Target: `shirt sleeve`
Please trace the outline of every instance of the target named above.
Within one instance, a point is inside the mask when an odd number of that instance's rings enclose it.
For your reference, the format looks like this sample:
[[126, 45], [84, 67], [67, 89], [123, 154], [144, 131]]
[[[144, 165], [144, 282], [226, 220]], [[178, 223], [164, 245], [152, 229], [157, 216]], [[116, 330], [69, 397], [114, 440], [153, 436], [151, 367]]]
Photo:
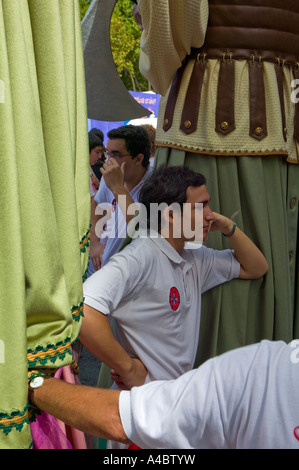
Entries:
[[165, 94], [176, 71], [180, 66], [186, 55], [190, 53], [191, 47], [201, 47], [204, 41], [206, 30], [209, 9], [207, 0], [138, 0], [138, 7], [142, 18], [143, 30], [140, 43], [141, 51], [139, 64], [141, 73], [147, 78], [153, 87], [156, 93]]
[[[130, 392], [124, 391], [120, 393], [119, 410], [122, 424], [127, 437], [138, 446], [145, 449], [157, 448], [174, 449], [216, 449], [235, 448], [238, 438], [244, 444], [240, 447], [246, 448], [245, 443], [256, 444], [256, 429], [257, 423], [260, 418], [259, 411], [262, 407], [260, 401], [266, 394], [267, 380], [260, 380], [260, 367], [269, 367], [270, 355], [267, 351], [276, 346], [269, 342], [262, 348], [260, 343], [234, 350], [209, 360], [198, 368], [184, 374], [176, 380], [162, 381], [155, 381], [140, 387], [134, 387]], [[248, 417], [254, 416], [251, 430], [248, 429]], [[237, 424], [243, 420], [243, 427]], [[277, 346], [281, 348], [286, 346]], [[267, 376], [266, 372], [263, 377]]]
[[97, 204], [99, 204], [103, 202], [107, 202], [106, 188], [107, 188], [106, 184], [105, 183], [104, 178], [101, 178], [99, 188], [95, 195], [94, 199]]
[[142, 288], [144, 280], [144, 276], [142, 275], [144, 263], [139, 259], [138, 252], [135, 253], [129, 245], [128, 249], [111, 257], [108, 264], [97, 271], [85, 281], [83, 286], [84, 294], [84, 303], [106, 315], [112, 315], [114, 311], [120, 303], [128, 300], [132, 293]]
[[197, 252], [196, 262], [198, 267], [198, 272], [201, 277], [202, 293], [203, 293], [212, 288], [223, 283], [239, 277], [240, 271], [240, 264], [235, 257], [232, 250], [215, 250], [202, 246]]
[[190, 371], [176, 380], [164, 381], [154, 381], [141, 387], [135, 387], [129, 392], [121, 392], [119, 404], [120, 417], [126, 434], [133, 443], [144, 449], [160, 448], [171, 449], [186, 449], [224, 446], [223, 430], [215, 385], [213, 362], [211, 362], [200, 369]]

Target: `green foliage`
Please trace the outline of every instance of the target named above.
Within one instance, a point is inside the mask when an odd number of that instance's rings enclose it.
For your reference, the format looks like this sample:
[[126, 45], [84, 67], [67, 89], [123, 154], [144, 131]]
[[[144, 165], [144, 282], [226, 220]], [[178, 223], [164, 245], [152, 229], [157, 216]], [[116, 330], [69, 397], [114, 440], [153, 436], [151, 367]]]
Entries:
[[[132, 12], [133, 4], [131, 0], [118, 0], [111, 18], [111, 27], [110, 31], [111, 41], [111, 47], [113, 56], [117, 70], [124, 84], [128, 90], [139, 91], [146, 91], [150, 89], [149, 83], [142, 75], [139, 70], [140, 41], [141, 29], [136, 23]], [[91, 0], [80, 0], [81, 18], [85, 15]]]
[[111, 23], [111, 46], [114, 59], [118, 72], [127, 89], [133, 90], [144, 91], [150, 89], [147, 81], [142, 75], [139, 70], [140, 41], [141, 29], [136, 23], [132, 12], [133, 4], [130, 0], [118, 0], [113, 13]]
[[80, 8], [81, 18], [81, 22], [84, 17], [90, 5], [91, 1], [92, 0], [79, 0]]

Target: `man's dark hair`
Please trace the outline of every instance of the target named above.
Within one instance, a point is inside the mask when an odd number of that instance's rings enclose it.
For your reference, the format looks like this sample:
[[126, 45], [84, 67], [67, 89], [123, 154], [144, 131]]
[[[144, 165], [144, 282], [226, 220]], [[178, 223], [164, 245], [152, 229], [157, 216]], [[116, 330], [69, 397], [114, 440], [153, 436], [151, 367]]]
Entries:
[[125, 125], [118, 128], [110, 130], [107, 135], [109, 139], [125, 139], [125, 146], [130, 155], [131, 155], [132, 159], [136, 158], [138, 154], [143, 154], [144, 158], [142, 164], [146, 169], [149, 164], [149, 160], [151, 153], [151, 142], [148, 134], [146, 130], [140, 126], [130, 125]]
[[102, 148], [103, 144], [103, 141], [95, 134], [92, 133], [88, 135], [89, 141], [89, 153], [96, 147], [101, 146]]
[[103, 142], [104, 140], [104, 134], [100, 129], [96, 128], [92, 128], [89, 132], [89, 135], [94, 134], [98, 136]]
[[[198, 187], [206, 184], [206, 180], [204, 176], [186, 167], [181, 166], [169, 167], [161, 166], [153, 171], [142, 187], [139, 198], [139, 202], [145, 206], [147, 215], [147, 224], [150, 228], [150, 207], [151, 203], [161, 204], [165, 203], [169, 206], [175, 203], [179, 204], [182, 209], [187, 197], [186, 193], [189, 186]], [[158, 222], [158, 232], [161, 228], [161, 219]]]

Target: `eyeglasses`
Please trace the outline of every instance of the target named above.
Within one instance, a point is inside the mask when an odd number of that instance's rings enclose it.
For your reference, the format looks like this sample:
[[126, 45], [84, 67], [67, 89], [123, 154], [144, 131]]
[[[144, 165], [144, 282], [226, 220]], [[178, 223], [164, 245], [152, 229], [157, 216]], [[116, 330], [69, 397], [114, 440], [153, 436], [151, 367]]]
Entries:
[[106, 157], [111, 158], [113, 158], [118, 159], [126, 156], [130, 156], [130, 154], [121, 154], [113, 152], [114, 151], [110, 152], [106, 151]]

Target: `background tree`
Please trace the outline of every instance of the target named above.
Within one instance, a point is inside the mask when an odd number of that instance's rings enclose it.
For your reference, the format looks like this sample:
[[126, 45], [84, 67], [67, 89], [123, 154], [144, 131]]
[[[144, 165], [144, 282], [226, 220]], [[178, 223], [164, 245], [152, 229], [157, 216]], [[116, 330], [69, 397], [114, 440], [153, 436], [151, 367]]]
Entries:
[[[112, 53], [117, 70], [124, 84], [128, 90], [137, 91], [145, 91], [152, 90], [148, 82], [139, 71], [140, 40], [141, 32], [140, 28], [135, 22], [132, 12], [133, 4], [131, 0], [118, 0], [111, 18], [111, 27], [110, 32]], [[92, 0], [80, 0], [81, 20], [83, 19]]]
[[90, 5], [91, 1], [92, 0], [79, 0], [81, 16], [81, 22], [84, 17]]

